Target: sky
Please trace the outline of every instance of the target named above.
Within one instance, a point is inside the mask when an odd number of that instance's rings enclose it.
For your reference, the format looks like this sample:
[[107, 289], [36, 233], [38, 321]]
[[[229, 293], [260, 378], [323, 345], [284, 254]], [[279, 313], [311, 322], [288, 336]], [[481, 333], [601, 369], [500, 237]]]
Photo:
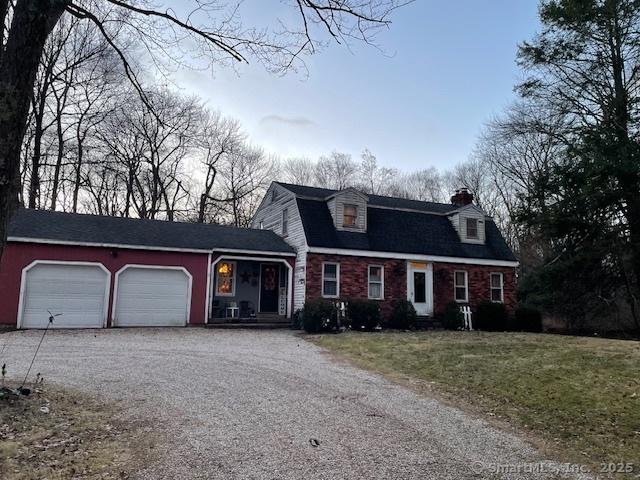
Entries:
[[[237, 71], [220, 67], [214, 73], [180, 69], [173, 76], [174, 83], [184, 92], [201, 96], [207, 106], [239, 120], [252, 142], [281, 157], [304, 157], [315, 159], [334, 150], [349, 153], [357, 160], [365, 147], [374, 153], [381, 165], [411, 171], [431, 167], [444, 170], [469, 158], [484, 123], [515, 99], [513, 87], [522, 76], [515, 62], [517, 44], [532, 37], [539, 28], [536, 0], [419, 0], [393, 14], [391, 27], [376, 38], [383, 51], [364, 45], [352, 44], [350, 48], [335, 44], [306, 59], [308, 74], [272, 75], [256, 62], [240, 66]], [[253, 19], [270, 13], [275, 1], [249, 0], [243, 8], [251, 8]]]

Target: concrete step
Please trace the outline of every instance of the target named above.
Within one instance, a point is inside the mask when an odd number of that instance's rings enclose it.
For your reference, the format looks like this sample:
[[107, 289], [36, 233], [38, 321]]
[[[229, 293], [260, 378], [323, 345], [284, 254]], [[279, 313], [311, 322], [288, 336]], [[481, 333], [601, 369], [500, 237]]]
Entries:
[[418, 316], [416, 324], [416, 328], [423, 329], [442, 329], [443, 325], [441, 321], [432, 317], [428, 316]]
[[208, 328], [229, 329], [240, 329], [244, 328], [249, 329], [275, 329], [290, 328], [291, 325], [290, 322], [283, 322], [269, 323], [265, 322], [255, 323], [247, 323], [212, 323], [204, 325]]

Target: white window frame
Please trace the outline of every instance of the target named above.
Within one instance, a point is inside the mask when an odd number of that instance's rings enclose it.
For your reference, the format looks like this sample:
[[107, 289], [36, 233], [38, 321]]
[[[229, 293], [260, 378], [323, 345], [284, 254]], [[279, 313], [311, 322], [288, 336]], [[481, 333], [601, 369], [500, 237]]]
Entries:
[[259, 229], [262, 229], [260, 230], [264, 229], [264, 225], [263, 221], [260, 221], [259, 224]]
[[[489, 293], [491, 302], [496, 303], [504, 303], [504, 274], [501, 272], [490, 272], [490, 281], [489, 283], [490, 291]], [[494, 300], [492, 294], [494, 290], [498, 290], [498, 287], [493, 287], [492, 278], [494, 275], [498, 275], [500, 279], [500, 288], [499, 286], [500, 294], [500, 300]]]
[[[368, 275], [368, 285], [367, 283], [368, 291], [368, 298], [372, 300], [384, 300], [384, 265], [373, 265], [368, 265], [367, 269]], [[372, 297], [370, 294], [370, 287], [372, 283], [381, 285], [381, 289], [380, 291], [382, 296], [378, 297]], [[371, 268], [380, 268], [380, 273], [381, 277], [380, 281], [374, 281], [372, 282], [371, 277]]]
[[[469, 299], [468, 271], [464, 270], [455, 270], [454, 273], [453, 283], [454, 297], [454, 301], [461, 303], [468, 303]], [[465, 299], [458, 299], [456, 293], [457, 288], [462, 288], [462, 285], [458, 285], [456, 282], [456, 278], [458, 273], [464, 273], [464, 277]]]
[[[223, 260], [216, 264], [215, 277], [215, 296], [230, 297], [234, 297], [236, 290], [237, 262], [233, 261]], [[232, 286], [232, 293], [219, 292], [219, 277], [218, 266], [222, 263], [227, 263], [233, 265]]]
[[[467, 239], [472, 240], [480, 240], [480, 222], [477, 218], [473, 217], [465, 217], [465, 227], [466, 235]], [[475, 221], [476, 225], [476, 235], [474, 236], [469, 235], [469, 221]]]
[[282, 212], [282, 234], [283, 236], [288, 235], [288, 208], [284, 208]]
[[[348, 228], [355, 228], [357, 227], [358, 215], [358, 205], [354, 204], [349, 204], [345, 203], [344, 205], [343, 203], [343, 213], [342, 226]], [[355, 211], [355, 213], [353, 216], [349, 215], [349, 216], [354, 218], [354, 222], [353, 224], [349, 224], [345, 223], [345, 213], [346, 207], [353, 207]]]
[[[321, 292], [323, 298], [339, 298], [340, 294], [340, 264], [336, 262], [322, 262], [322, 275]], [[325, 285], [325, 265], [336, 265], [336, 276], [335, 280], [336, 284], [336, 295], [326, 295], [324, 287]], [[334, 279], [326, 279], [329, 281], [334, 281]]]

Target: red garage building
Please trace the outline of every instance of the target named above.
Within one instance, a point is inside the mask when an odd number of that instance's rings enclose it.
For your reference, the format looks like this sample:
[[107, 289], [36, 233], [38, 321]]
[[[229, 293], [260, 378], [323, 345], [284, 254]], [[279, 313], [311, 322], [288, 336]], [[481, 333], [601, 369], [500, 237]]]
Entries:
[[10, 223], [8, 243], [0, 263], [0, 324], [22, 328], [41, 328], [46, 326], [49, 312], [59, 314], [53, 325], [59, 328], [100, 328], [114, 326], [176, 326], [244, 322], [289, 323], [292, 309], [292, 277], [296, 252], [275, 233], [267, 230], [245, 229], [214, 225], [121, 218], [20, 209]]

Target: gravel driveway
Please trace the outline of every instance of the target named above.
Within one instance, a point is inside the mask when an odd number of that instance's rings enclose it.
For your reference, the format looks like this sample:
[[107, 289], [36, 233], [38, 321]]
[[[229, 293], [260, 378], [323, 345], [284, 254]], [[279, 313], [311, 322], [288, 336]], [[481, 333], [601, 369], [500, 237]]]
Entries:
[[[145, 329], [49, 332], [33, 371], [42, 373], [47, 382], [59, 383], [124, 402], [124, 415], [151, 417], [169, 436], [168, 444], [158, 445], [161, 462], [142, 467], [136, 478], [163, 479], [218, 478], [257, 479], [329, 479], [364, 478], [397, 479], [542, 478], [531, 474], [491, 475], [492, 464], [520, 464], [542, 460], [538, 452], [518, 438], [495, 429], [469, 415], [391, 383], [381, 377], [332, 360], [324, 351], [289, 331], [204, 330], [194, 329]], [[35, 331], [0, 334], [0, 348], [8, 341], [4, 357], [13, 372], [24, 372], [41, 334]], [[313, 446], [309, 439], [317, 439], [319, 446]]]

